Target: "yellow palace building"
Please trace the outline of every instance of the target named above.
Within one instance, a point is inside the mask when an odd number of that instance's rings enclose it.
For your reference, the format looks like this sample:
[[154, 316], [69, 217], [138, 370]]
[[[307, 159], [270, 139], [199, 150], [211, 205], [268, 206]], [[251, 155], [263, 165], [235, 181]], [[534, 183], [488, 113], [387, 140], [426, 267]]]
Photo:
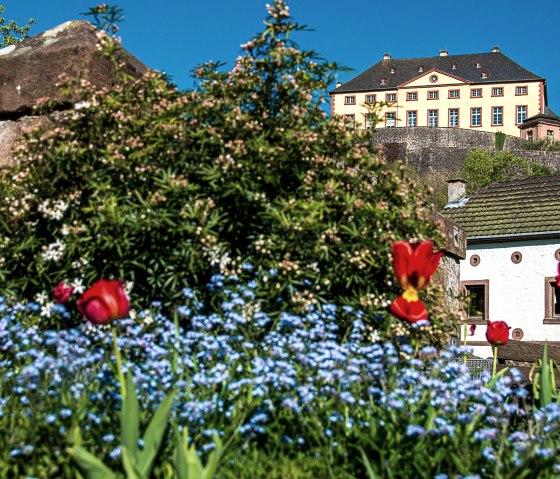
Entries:
[[[340, 83], [331, 92], [331, 114], [343, 116], [350, 125], [357, 128], [437, 127], [462, 128], [494, 132], [500, 131], [510, 135], [535, 140], [546, 135], [550, 139], [557, 139], [560, 132], [560, 118], [548, 109], [546, 80], [522, 67], [495, 48], [488, 53], [449, 55], [447, 51], [441, 51], [438, 57], [393, 59], [390, 54], [385, 54], [382, 60], [344, 84]], [[543, 129], [536, 126], [543, 118], [552, 124]], [[528, 129], [522, 126], [525, 121], [534, 127]]]

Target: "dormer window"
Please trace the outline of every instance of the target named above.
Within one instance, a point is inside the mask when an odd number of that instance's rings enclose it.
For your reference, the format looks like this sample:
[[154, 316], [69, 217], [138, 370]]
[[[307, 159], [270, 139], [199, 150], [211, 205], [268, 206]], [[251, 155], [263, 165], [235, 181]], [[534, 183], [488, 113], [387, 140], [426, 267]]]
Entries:
[[387, 83], [387, 78], [383, 76], [380, 79], [380, 85], [386, 85]]
[[391, 67], [390, 69], [390, 73], [393, 74], [397, 73], [396, 72], [396, 71], [395, 67]]
[[483, 72], [482, 70], [481, 77], [483, 79], [487, 79], [488, 77], [488, 73], [485, 69]]
[[452, 68], [453, 70], [457, 69], [457, 63], [455, 62], [452, 63]]
[[424, 72], [424, 66], [422, 65], [421, 64], [418, 68], [418, 72], [420, 73]]
[[476, 68], [479, 69], [481, 68], [482, 64], [480, 60], [477, 60], [476, 63]]

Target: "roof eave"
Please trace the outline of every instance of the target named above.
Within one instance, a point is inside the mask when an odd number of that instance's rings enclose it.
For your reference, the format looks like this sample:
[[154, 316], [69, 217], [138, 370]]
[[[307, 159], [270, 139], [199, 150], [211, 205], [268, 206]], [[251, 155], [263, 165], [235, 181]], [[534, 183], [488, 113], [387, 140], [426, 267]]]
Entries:
[[522, 233], [511, 233], [499, 235], [485, 235], [469, 236], [467, 233], [467, 243], [474, 243], [478, 244], [485, 243], [491, 243], [502, 242], [507, 240], [512, 241], [525, 241], [535, 239], [551, 239], [560, 238], [560, 230], [555, 231], [536, 232]]

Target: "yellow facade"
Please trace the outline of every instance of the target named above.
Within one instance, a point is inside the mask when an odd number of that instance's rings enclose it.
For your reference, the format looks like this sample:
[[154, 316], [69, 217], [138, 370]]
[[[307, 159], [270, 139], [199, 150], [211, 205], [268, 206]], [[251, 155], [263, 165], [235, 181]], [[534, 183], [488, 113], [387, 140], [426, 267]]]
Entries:
[[[357, 92], [331, 93], [332, 114], [344, 116], [348, 122], [358, 128], [410, 127], [415, 126], [425, 127], [430, 126], [463, 128], [494, 132], [500, 131], [513, 136], [520, 136], [518, 125], [525, 119], [541, 113], [543, 106], [543, 80], [512, 82], [496, 82], [486, 81], [482, 84], [473, 83], [437, 70], [432, 70], [420, 73], [417, 77], [390, 90], [383, 89]], [[376, 103], [376, 109], [380, 122], [366, 121], [366, 114], [373, 107], [366, 102], [373, 99]], [[388, 103], [381, 107], [378, 103]]]

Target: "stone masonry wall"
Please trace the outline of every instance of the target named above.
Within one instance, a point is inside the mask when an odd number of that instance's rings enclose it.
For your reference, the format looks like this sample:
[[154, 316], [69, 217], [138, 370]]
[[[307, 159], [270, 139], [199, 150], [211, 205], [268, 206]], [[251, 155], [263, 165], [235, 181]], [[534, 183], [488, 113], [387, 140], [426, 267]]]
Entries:
[[[371, 132], [371, 143], [384, 145], [388, 161], [402, 160], [408, 162], [420, 173], [437, 173], [456, 172], [460, 171], [469, 151], [476, 148], [495, 149], [495, 133], [462, 129], [417, 127], [415, 128], [400, 128], [375, 130]], [[551, 168], [560, 170], [560, 152], [537, 151], [521, 149], [521, 139], [509, 136], [508, 135], [503, 149], [514, 154], [534, 161], [538, 161]]]

